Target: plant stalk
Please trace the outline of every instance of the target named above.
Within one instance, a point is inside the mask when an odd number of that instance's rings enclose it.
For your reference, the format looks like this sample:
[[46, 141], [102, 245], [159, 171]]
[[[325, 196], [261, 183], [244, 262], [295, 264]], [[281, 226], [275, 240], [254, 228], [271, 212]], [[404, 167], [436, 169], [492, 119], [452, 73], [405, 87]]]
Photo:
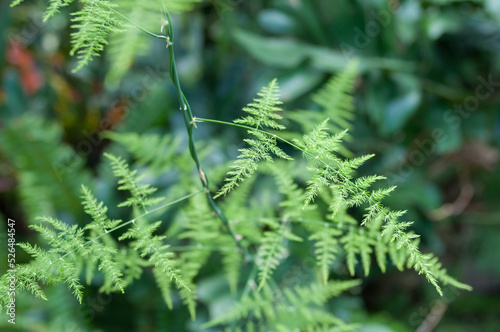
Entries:
[[[241, 243], [231, 226], [230, 226], [227, 218], [223, 212], [215, 202], [209, 188], [209, 181], [202, 168], [197, 151], [193, 136], [193, 128], [195, 123], [191, 108], [181, 88], [176, 65], [174, 51], [174, 47], [169, 47], [170, 65], [170, 77], [177, 91], [180, 106], [180, 110], [183, 114], [185, 126], [187, 131], [189, 142], [189, 149], [192, 159], [195, 163], [207, 200], [211, 208], [231, 235], [247, 261], [251, 261], [252, 259], [247, 250]], [[168, 32], [169, 40], [173, 45], [175, 38], [170, 15], [165, 7], [164, 14], [168, 21]]]

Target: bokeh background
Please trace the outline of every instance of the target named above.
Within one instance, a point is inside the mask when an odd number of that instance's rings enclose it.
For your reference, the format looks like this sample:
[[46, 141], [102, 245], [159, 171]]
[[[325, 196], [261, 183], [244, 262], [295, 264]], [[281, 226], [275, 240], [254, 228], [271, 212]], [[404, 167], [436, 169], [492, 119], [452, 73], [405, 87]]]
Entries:
[[[417, 233], [422, 234], [422, 250], [436, 253], [452, 276], [474, 287], [472, 293], [445, 288], [443, 297], [412, 271], [402, 272], [392, 269], [383, 275], [374, 269], [356, 296], [338, 297], [336, 305], [364, 326], [363, 331], [475, 331], [500, 331], [500, 176], [499, 167], [500, 121], [500, 1], [430, 0], [426, 1], [352, 0], [207, 0], [174, 16], [177, 62], [186, 95], [196, 116], [230, 121], [241, 115], [241, 108], [273, 77], [279, 78], [285, 111], [314, 108], [309, 96], [354, 58], [360, 59], [355, 95], [356, 109], [348, 147], [354, 154], [377, 154], [360, 172], [364, 174], [380, 173], [399, 188], [385, 203], [395, 209], [406, 209]], [[171, 134], [180, 150], [185, 142], [181, 115], [177, 110], [176, 96], [168, 76], [168, 55], [163, 41], [130, 37], [112, 39], [108, 51], [75, 74], [76, 60], [70, 56], [70, 12], [76, 8], [76, 2], [45, 23], [41, 21], [45, 5], [42, 1], [28, 1], [12, 9], [7, 0], [1, 0], [0, 11], [0, 218], [16, 220], [17, 240], [37, 242], [37, 235], [26, 227], [39, 215], [56, 215], [80, 223], [86, 222], [79, 201], [80, 183], [92, 184], [101, 200], [116, 203], [117, 193], [102, 156], [103, 150], [126, 154], [119, 145], [102, 136], [104, 131]], [[222, 277], [215, 266], [202, 270], [199, 301], [203, 308], [200, 319], [191, 323], [182, 304], [168, 312], [149, 276], [143, 277], [123, 294], [98, 294], [99, 285], [88, 286], [86, 299], [81, 307], [62, 285], [46, 290], [51, 298], [47, 303], [19, 293], [16, 331], [200, 331], [204, 317], [224, 294]], [[208, 164], [216, 168], [234, 157], [245, 133], [234, 129], [200, 125], [196, 133]], [[142, 22], [156, 32], [160, 29], [160, 14], [144, 17]], [[147, 180], [166, 191], [171, 182], [162, 173]], [[1, 223], [2, 247], [6, 227]], [[18, 262], [27, 261], [19, 249]], [[0, 330], [8, 329], [2, 317]], [[0, 260], [2, 274], [7, 259]]]

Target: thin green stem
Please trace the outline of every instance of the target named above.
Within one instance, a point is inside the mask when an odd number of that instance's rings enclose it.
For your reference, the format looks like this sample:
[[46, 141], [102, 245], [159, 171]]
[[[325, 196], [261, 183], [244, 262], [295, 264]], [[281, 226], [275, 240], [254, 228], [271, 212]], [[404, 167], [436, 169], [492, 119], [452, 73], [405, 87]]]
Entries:
[[[88, 241], [82, 245], [82, 247], [97, 240], [105, 235], [115, 231], [124, 227], [125, 226], [135, 222], [137, 220], [152, 213], [183, 201], [201, 192], [202, 190], [197, 191], [182, 197], [176, 200], [162, 205], [149, 211], [142, 214], [136, 217], [109, 230], [107, 230], [102, 234]], [[80, 249], [79, 247], [68, 252], [59, 258], [62, 259], [67, 256]]]
[[[338, 170], [334, 169], [328, 163], [321, 159], [316, 159], [316, 156], [307, 151], [303, 148], [273, 133], [258, 129], [248, 126], [224, 121], [209, 119], [201, 118], [197, 118], [192, 119], [193, 123], [198, 122], [206, 122], [227, 125], [246, 129], [251, 131], [255, 131], [274, 137], [279, 140], [302, 152], [303, 154], [324, 164], [327, 168], [331, 168], [337, 175], [347, 182], [351, 182], [347, 177]], [[368, 193], [364, 192], [362, 194], [366, 196], [371, 203], [371, 197]], [[359, 194], [354, 191], [355, 190], [348, 186], [348, 190], [355, 194]]]
[[207, 122], [228, 125], [241, 128], [242, 128], [253, 131], [256, 131], [267, 135], [272, 136], [281, 141], [289, 145], [307, 155], [314, 158], [316, 156], [314, 156], [299, 146], [273, 133], [258, 129], [249, 126], [223, 121], [210, 119], [200, 118], [197, 117], [193, 119], [193, 121], [198, 122]]
[[156, 34], [142, 27], [138, 24], [133, 21], [126, 16], [122, 14], [113, 8], [105, 4], [104, 4], [108, 9], [112, 11], [116, 14], [132, 24], [138, 28], [138, 29], [147, 34], [150, 36], [160, 39], [167, 40], [167, 38], [169, 37], [157, 34]]
[[97, 239], [107, 233], [110, 233], [127, 225], [134, 222], [139, 219], [154, 212], [165, 208], [183, 201], [201, 192], [201, 188], [200, 190], [182, 197], [176, 200], [160, 206], [151, 210], [147, 211], [144, 213], [135, 218], [115, 227], [115, 228], [109, 230], [105, 233], [98, 237], [91, 241], [93, 241]]
[[[67, 256], [71, 254], [90, 243], [94, 242], [105, 235], [115, 231], [135, 222], [137, 220], [152, 213], [183, 201], [201, 192], [202, 190], [197, 191], [182, 197], [176, 200], [162, 205], [136, 217], [111, 229], [100, 235], [86, 242], [79, 247], [68, 252], [58, 259], [63, 260]], [[50, 264], [44, 265], [46, 266], [40, 270], [43, 271], [47, 269], [52, 265], [51, 261]]]
[[236, 219], [232, 219], [228, 221], [233, 225], [242, 222], [253, 222], [261, 220], [271, 220], [280, 222], [303, 223], [322, 225], [322, 226], [327, 225], [331, 227], [336, 227], [340, 229], [347, 229], [349, 225], [353, 225], [348, 223], [341, 223], [337, 222], [335, 223], [328, 221], [316, 220], [304, 218], [291, 218], [291, 219], [279, 217], [273, 218], [258, 218]]
[[192, 251], [200, 250], [211, 251], [217, 251], [232, 252], [236, 251], [234, 247], [211, 246], [203, 245], [187, 245], [185, 246], [170, 246], [168, 249], [173, 252]]
[[[240, 241], [234, 231], [230, 226], [226, 217], [222, 210], [217, 206], [209, 189], [209, 181], [201, 166], [193, 136], [193, 127], [195, 123], [191, 108], [182, 90], [179, 79], [175, 60], [174, 47], [169, 47], [170, 65], [170, 73], [171, 79], [176, 89], [180, 105], [180, 109], [183, 114], [186, 130], [188, 134], [190, 154], [197, 168], [198, 174], [206, 195], [208, 203], [217, 216], [231, 235], [240, 249], [244, 254], [246, 260], [251, 262], [252, 258], [248, 253], [247, 249], [243, 247]], [[171, 23], [168, 26], [168, 39], [173, 45], [174, 41], [174, 31]], [[164, 7], [164, 14], [168, 21], [172, 22], [169, 12]]]

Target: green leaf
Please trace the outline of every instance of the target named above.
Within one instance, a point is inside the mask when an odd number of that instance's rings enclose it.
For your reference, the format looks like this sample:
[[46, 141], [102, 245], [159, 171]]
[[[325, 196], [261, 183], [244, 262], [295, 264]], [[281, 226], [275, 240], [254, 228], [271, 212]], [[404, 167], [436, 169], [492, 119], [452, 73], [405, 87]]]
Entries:
[[[295, 40], [282, 38], [264, 37], [239, 29], [232, 33], [236, 41], [241, 46], [254, 58], [266, 65], [278, 68], [293, 68], [298, 67], [303, 61], [310, 60], [311, 67], [329, 73], [336, 73], [342, 71], [349, 63], [351, 57], [346, 57], [343, 52], [329, 49], [308, 44]], [[359, 68], [360, 72], [364, 72], [370, 69], [379, 69], [395, 71], [413, 71], [414, 65], [410, 62], [395, 59], [370, 57], [359, 57]]]

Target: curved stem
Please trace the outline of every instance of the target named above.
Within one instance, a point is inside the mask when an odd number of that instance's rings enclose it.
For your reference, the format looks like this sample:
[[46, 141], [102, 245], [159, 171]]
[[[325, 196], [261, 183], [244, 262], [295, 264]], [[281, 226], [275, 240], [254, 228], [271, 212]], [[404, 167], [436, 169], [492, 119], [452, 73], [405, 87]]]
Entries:
[[271, 220], [280, 222], [301, 223], [312, 224], [324, 226], [327, 225], [332, 227], [336, 227], [340, 229], [348, 229], [348, 226], [350, 226], [353, 224], [338, 222], [334, 223], [330, 221], [317, 220], [304, 218], [298, 217], [300, 218], [291, 218], [291, 219], [280, 217], [275, 217], [271, 218], [267, 217], [268, 218], [258, 218], [236, 219], [232, 219], [228, 222], [233, 225], [241, 222], [245, 223], [246, 222], [253, 222], [261, 220]]
[[138, 29], [147, 34], [150, 36], [160, 39], [167, 40], [167, 36], [156, 34], [142, 27], [130, 19], [126, 16], [122, 14], [113, 8], [104, 4], [108, 9], [112, 11], [116, 14], [132, 24], [138, 28]]
[[[252, 257], [248, 253], [247, 249], [243, 246], [229, 223], [227, 218], [221, 209], [216, 204], [209, 189], [209, 181], [202, 168], [194, 141], [193, 134], [193, 129], [195, 122], [190, 105], [182, 91], [178, 75], [175, 59], [174, 48], [170, 46], [169, 50], [170, 62], [170, 73], [171, 79], [177, 91], [180, 106], [180, 110], [183, 114], [185, 126], [188, 134], [189, 144], [189, 150], [193, 161], [195, 162], [200, 180], [203, 186], [209, 205], [231, 235], [239, 248], [243, 253], [247, 261], [251, 261]], [[171, 42], [174, 43], [174, 34], [171, 17], [165, 7], [164, 9], [164, 14], [170, 24], [168, 24], [168, 37]]]
[[272, 136], [296, 149], [309, 156], [314, 158], [315, 156], [305, 150], [299, 146], [275, 134], [248, 126], [224, 121], [210, 119], [200, 118], [196, 117], [194, 120], [195, 122], [199, 121], [200, 122], [207, 122], [228, 125], [238, 127], [246, 129], [253, 131], [256, 131], [267, 135]]
[[171, 246], [170, 245], [169, 250], [173, 252], [194, 251], [203, 251], [201, 250], [207, 251], [234, 252], [234, 247], [211, 246], [203, 245], [187, 245], [185, 246]]

